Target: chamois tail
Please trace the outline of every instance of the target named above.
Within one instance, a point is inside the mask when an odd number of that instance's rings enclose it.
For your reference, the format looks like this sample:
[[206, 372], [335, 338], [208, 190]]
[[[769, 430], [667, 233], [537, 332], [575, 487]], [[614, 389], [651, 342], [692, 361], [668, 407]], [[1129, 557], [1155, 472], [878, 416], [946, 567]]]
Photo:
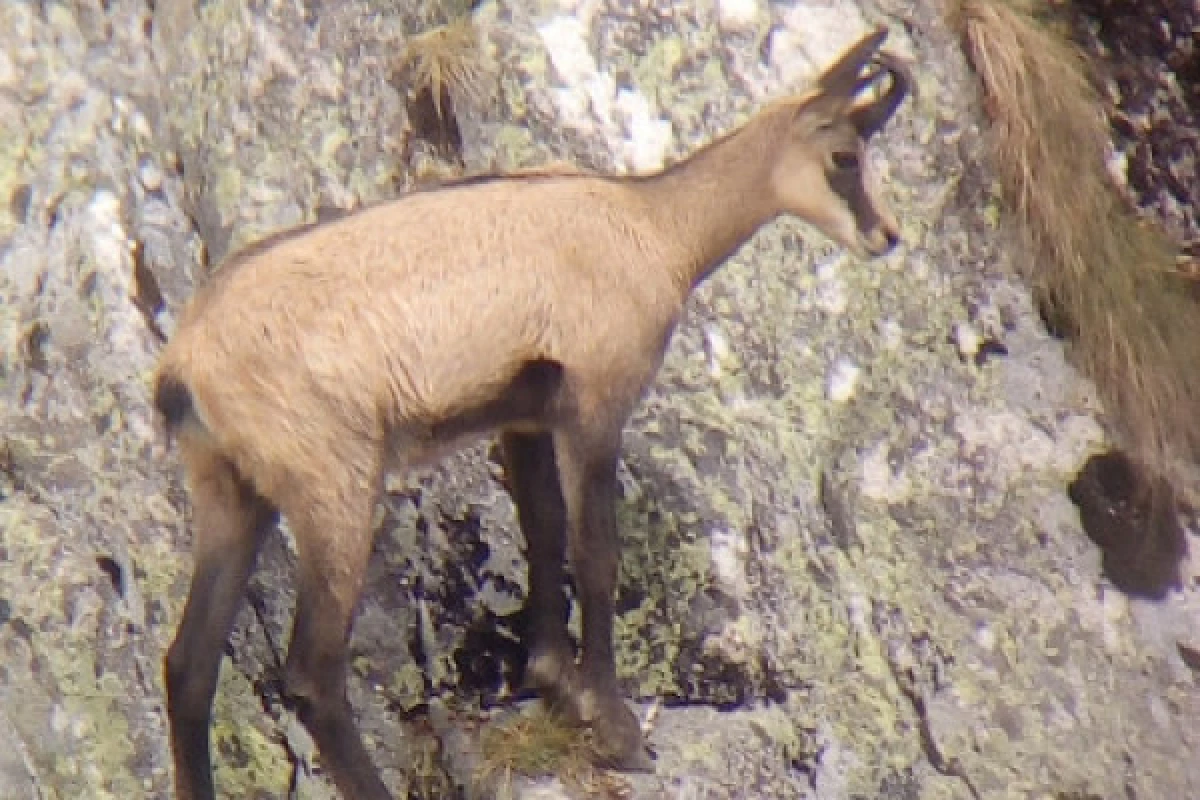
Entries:
[[153, 404], [164, 420], [167, 433], [173, 437], [186, 420], [193, 414], [194, 408], [191, 390], [177, 373], [169, 370], [160, 373], [155, 382]]

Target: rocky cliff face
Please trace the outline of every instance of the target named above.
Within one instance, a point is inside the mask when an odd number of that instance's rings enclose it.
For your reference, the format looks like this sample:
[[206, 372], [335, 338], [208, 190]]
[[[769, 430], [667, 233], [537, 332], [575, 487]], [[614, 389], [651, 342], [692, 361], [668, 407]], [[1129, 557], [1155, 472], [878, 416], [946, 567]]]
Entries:
[[1112, 105], [1115, 137], [1132, 194], [1139, 206], [1148, 211], [1167, 228], [1195, 263], [1192, 273], [1200, 278], [1200, 214], [1197, 199], [1200, 171], [1200, 6], [1192, 0], [1154, 0], [1137, 4], [1126, 0], [1081, 0], [1075, 4], [1078, 36], [1099, 65]]
[[[891, 48], [915, 61], [921, 92], [872, 148], [872, 161], [904, 223], [906, 245], [882, 262], [858, 263], [792, 220], [770, 225], [697, 293], [656, 384], [630, 426], [623, 468], [619, 667], [658, 753], [657, 775], [516, 783], [520, 796], [911, 798], [1156, 798], [1200, 796], [1195, 562], [1183, 563], [1184, 587], [1155, 603], [1126, 598], [1108, 584], [1066, 489], [1088, 456], [1108, 447], [1102, 410], [1039, 319], [1011, 267], [1021, 255], [1000, 226], [981, 152], [973, 80], [935, 3], [723, 0], [713, 3], [492, 0], [474, 11], [480, 44], [473, 81], [451, 85], [460, 157], [469, 169], [506, 169], [560, 159], [617, 172], [653, 168], [738, 123], [756, 104], [804, 83], [871, 22], [891, 24]], [[7, 797], [167, 797], [169, 780], [160, 661], [180, 612], [189, 569], [186, 501], [147, 404], [147, 380], [156, 352], [189, 292], [230, 249], [274, 230], [393, 196], [429, 167], [430, 149], [412, 138], [412, 88], [388, 78], [401, 47], [445, 9], [401, 0], [110, 3], [0, 5], [0, 745], [0, 795]], [[512, 645], [525, 578], [512, 508], [482, 447], [431, 471], [392, 480], [355, 640], [352, 699], [397, 797], [456, 797], [478, 772], [478, 730], [511, 710], [522, 655]], [[282, 534], [269, 547], [233, 636], [218, 696], [215, 738], [218, 783], [229, 797], [330, 796], [303, 732], [279, 701], [276, 680], [291, 604], [289, 540]], [[493, 797], [501, 780], [470, 791]]]

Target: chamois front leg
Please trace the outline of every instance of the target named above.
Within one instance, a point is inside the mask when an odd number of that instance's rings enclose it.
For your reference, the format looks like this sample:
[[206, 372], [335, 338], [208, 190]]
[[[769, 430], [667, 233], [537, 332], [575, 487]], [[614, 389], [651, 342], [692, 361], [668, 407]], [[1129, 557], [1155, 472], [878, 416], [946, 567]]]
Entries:
[[567, 431], [557, 434], [555, 443], [568, 520], [568, 547], [582, 612], [581, 690], [576, 697], [577, 714], [592, 727], [598, 760], [605, 765], [628, 771], [653, 771], [653, 764], [647, 754], [638, 720], [625, 703], [617, 682], [613, 642], [614, 600], [619, 558], [619, 545], [615, 510], [620, 432], [612, 429], [601, 432]]
[[392, 800], [365, 748], [346, 694], [348, 664], [348, 645], [354, 612], [362, 587], [372, 541], [372, 518], [382, 476], [377, 466], [368, 471], [347, 470], [347, 475], [328, 475], [324, 485], [293, 492], [293, 501], [282, 506], [294, 533], [298, 552], [298, 590], [292, 635], [285, 668], [286, 692], [315, 742], [322, 761], [342, 795], [349, 800]]
[[525, 606], [528, 613], [528, 648], [527, 680], [553, 709], [576, 715], [575, 700], [579, 689], [574, 656], [566, 626], [568, 607], [564, 590], [566, 538], [566, 512], [558, 476], [553, 440], [550, 434], [530, 434], [506, 432], [501, 441], [510, 491], [516, 504], [519, 522], [525, 538], [530, 587]]

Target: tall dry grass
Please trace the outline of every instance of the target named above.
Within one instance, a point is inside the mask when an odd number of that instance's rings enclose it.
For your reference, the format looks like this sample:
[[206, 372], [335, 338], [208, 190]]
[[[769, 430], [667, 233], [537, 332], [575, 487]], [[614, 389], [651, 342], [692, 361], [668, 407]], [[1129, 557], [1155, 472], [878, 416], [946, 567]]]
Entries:
[[1027, 239], [1033, 256], [1025, 272], [1042, 302], [1068, 324], [1074, 361], [1094, 381], [1122, 432], [1127, 452], [1151, 474], [1178, 484], [1182, 466], [1200, 458], [1200, 305], [1176, 272], [1176, 249], [1162, 232], [1142, 221], [1114, 185], [1107, 170], [1109, 130], [1103, 104], [1090, 80], [1086, 62], [1078, 48], [1046, 26], [1029, 0], [962, 0], [956, 10], [969, 59], [981, 79], [990, 129], [990, 145], [1009, 208]]

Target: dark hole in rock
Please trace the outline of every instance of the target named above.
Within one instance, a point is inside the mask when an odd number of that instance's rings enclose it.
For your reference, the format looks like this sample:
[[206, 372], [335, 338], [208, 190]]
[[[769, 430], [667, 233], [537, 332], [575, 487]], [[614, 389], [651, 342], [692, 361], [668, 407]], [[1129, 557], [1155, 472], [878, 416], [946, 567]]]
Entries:
[[6, 624], [12, 616], [12, 607], [10, 602], [6, 598], [0, 597], [0, 627]]
[[1177, 643], [1177, 649], [1184, 663], [1193, 671], [1200, 673], [1200, 651], [1181, 643]]
[[149, 626], [166, 626], [168, 618], [166, 606], [158, 598], [151, 598], [146, 605], [146, 621]]
[[878, 798], [890, 800], [918, 800], [922, 795], [921, 790], [922, 786], [921, 782], [909, 768], [903, 772], [891, 772], [880, 782]]
[[351, 213], [351, 209], [346, 209], [335, 206], [325, 205], [320, 205], [315, 209], [316, 221], [317, 224], [323, 224], [334, 221], [346, 216]]
[[125, 592], [124, 571], [118, 562], [110, 556], [97, 556], [96, 561], [97, 565], [107, 576], [116, 591], [120, 596], [124, 597]]
[[1156, 600], [1162, 599], [1171, 588], [1180, 588], [1182, 584], [1180, 564], [1187, 553], [1185, 534], [1179, 522], [1176, 499], [1166, 483], [1149, 475], [1119, 450], [1092, 456], [1068, 488], [1069, 497], [1078, 508], [1085, 533], [1101, 548], [1104, 573], [1118, 589], [1129, 594]]
[[810, 562], [806, 568], [806, 572], [811, 582], [818, 588], [826, 592], [831, 592], [834, 587], [833, 577], [819, 564], [815, 562]]
[[499, 480], [506, 491], [511, 491], [505, 479], [507, 471], [502, 448], [498, 438], [488, 446], [485, 457], [488, 464], [500, 470], [501, 474]]
[[13, 617], [11, 620], [11, 625], [14, 632], [18, 637], [28, 642], [31, 642], [34, 634], [34, 629], [22, 617]]
[[453, 656], [459, 679], [458, 691], [478, 697], [481, 706], [486, 708], [507, 695], [517, 694], [523, 690], [524, 676], [528, 653], [515, 629], [523, 628], [520, 614], [503, 616], [488, 612], [467, 629], [461, 646], [454, 651]]
[[1007, 346], [1002, 342], [990, 338], [983, 341], [980, 346], [974, 357], [974, 363], [977, 367], [982, 366], [991, 358], [997, 356], [1008, 356], [1008, 351]]
[[278, 707], [294, 708], [294, 705], [287, 696], [285, 680], [282, 666], [277, 664], [267, 664], [260, 675], [255, 678], [253, 682], [254, 691], [265, 713], [272, 714]]
[[80, 284], [80, 294], [84, 299], [91, 297], [97, 290], [99, 280], [99, 276], [97, 272], [93, 270], [84, 276]]
[[648, 594], [637, 586], [625, 583], [622, 583], [618, 585], [615, 603], [615, 611], [619, 614], [624, 614], [641, 607]]
[[[0, 439], [0, 503], [6, 499], [5, 482], [15, 490], [20, 491], [22, 487], [22, 482], [18, 474], [16, 460], [13, 454], [11, 446], [8, 441]], [[0, 564], [8, 558], [4, 548], [0, 546]]]
[[818, 485], [818, 500], [829, 523], [829, 529], [835, 542], [839, 549], [846, 551], [860, 543], [855, 524], [840, 490], [829, 471], [822, 470]]
[[778, 702], [786, 699], [786, 690], [764, 658], [757, 659], [757, 663], [733, 662], [725, 659], [721, 653], [706, 647], [707, 637], [702, 636], [681, 642], [679, 655], [674, 667], [675, 679], [682, 691], [665, 693], [661, 698], [665, 706], [672, 707], [701, 703], [713, 706], [719, 711], [732, 711], [744, 708], [753, 700], [764, 698]]
[[442, 85], [439, 89], [439, 96], [435, 102], [434, 91], [429, 87], [423, 87], [408, 97], [407, 110], [413, 134], [433, 146], [441, 157], [462, 163], [462, 139], [455, 112], [453, 101], [446, 86]]
[[1035, 308], [1048, 333], [1057, 339], [1066, 340], [1075, 338], [1079, 332], [1076, 324], [1070, 317], [1057, 298], [1047, 291], [1036, 291], [1034, 295]]
[[54, 198], [47, 207], [47, 227], [53, 229], [57, 224], [59, 220], [60, 203], [62, 198]]
[[218, 738], [217, 747], [221, 759], [236, 768], [244, 769], [251, 764], [250, 756], [240, 737], [236, 733], [228, 737]]
[[144, 257], [144, 248], [140, 240], [135, 242], [132, 254], [134, 266], [134, 295], [131, 300], [144, 319], [148, 327], [162, 342], [167, 338], [157, 323], [157, 314], [163, 310], [165, 303], [158, 280]]
[[[431, 691], [430, 668], [430, 661], [419, 626], [412, 626], [409, 630], [406, 639], [409, 652], [415, 664], [420, 667], [423, 680], [423, 687], [427, 695]], [[413, 594], [414, 603], [418, 600], [420, 592], [419, 586]]]
[[25, 353], [27, 362], [30, 369], [44, 374], [48, 372], [49, 364], [45, 349], [50, 339], [50, 328], [44, 321], [36, 321], [30, 327], [25, 337]]
[[23, 223], [26, 219], [32, 198], [32, 187], [28, 184], [22, 184], [13, 191], [10, 197], [10, 212], [17, 220]]
[[468, 511], [462, 518], [442, 514], [441, 526], [451, 534], [455, 553], [455, 564], [477, 576], [489, 558], [491, 548], [482, 537], [482, 526], [479, 518], [475, 513]]

